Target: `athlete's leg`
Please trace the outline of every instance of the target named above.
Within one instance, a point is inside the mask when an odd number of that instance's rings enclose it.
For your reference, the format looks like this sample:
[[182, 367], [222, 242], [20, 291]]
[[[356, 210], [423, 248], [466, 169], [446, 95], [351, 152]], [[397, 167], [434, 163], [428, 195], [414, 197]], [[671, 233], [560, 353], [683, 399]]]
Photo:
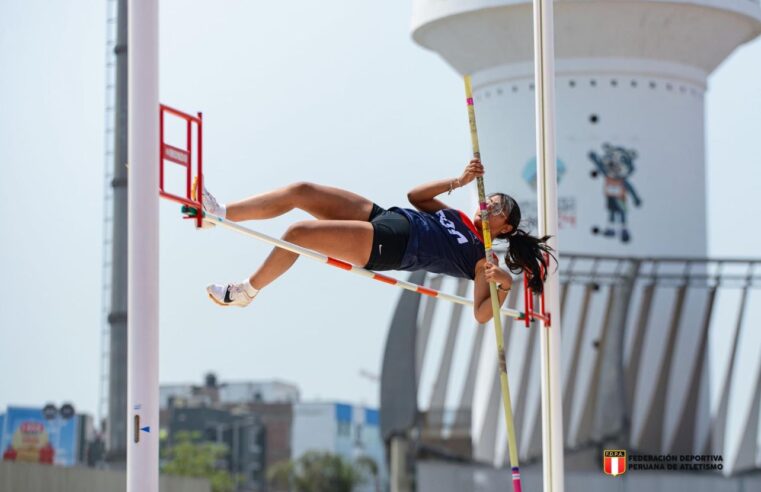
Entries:
[[356, 194], [342, 189], [304, 182], [299, 182], [236, 202], [227, 205], [226, 217], [233, 221], [240, 221], [256, 219], [266, 219], [282, 215], [295, 208], [303, 210], [318, 219], [339, 220], [352, 220], [367, 221], [373, 206], [371, 201]]
[[[354, 220], [316, 220], [299, 222], [291, 226], [283, 236], [284, 240], [338, 259], [343, 260], [358, 266], [363, 266], [369, 261], [373, 238], [373, 227], [369, 222]], [[263, 264], [249, 279], [252, 286], [257, 289], [261, 289], [286, 272], [298, 258], [298, 254], [279, 248], [274, 248]]]

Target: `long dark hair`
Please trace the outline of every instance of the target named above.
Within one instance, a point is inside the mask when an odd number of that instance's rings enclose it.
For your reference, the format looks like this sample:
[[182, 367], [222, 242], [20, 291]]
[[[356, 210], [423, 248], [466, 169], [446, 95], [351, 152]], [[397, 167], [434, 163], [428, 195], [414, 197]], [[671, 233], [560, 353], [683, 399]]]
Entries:
[[525, 271], [529, 273], [528, 287], [535, 293], [540, 294], [543, 290], [543, 285], [549, 265], [549, 257], [553, 258], [557, 262], [552, 249], [547, 243], [551, 236], [537, 237], [520, 228], [521, 216], [521, 211], [516, 201], [508, 195], [501, 193], [493, 193], [489, 197], [498, 196], [507, 217], [507, 223], [513, 227], [512, 232], [495, 236], [495, 239], [507, 240], [509, 244], [505, 258], [505, 262], [509, 270], [516, 275]]

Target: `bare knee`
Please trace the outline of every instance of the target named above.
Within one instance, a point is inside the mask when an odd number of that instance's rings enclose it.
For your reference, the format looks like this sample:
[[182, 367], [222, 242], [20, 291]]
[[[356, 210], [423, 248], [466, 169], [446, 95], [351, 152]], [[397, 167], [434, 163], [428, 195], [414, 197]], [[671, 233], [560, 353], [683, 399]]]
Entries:
[[283, 236], [283, 239], [290, 242], [296, 242], [302, 239], [306, 236], [310, 234], [313, 229], [312, 224], [315, 221], [302, 221], [290, 225]]
[[313, 195], [317, 189], [317, 185], [315, 183], [303, 181], [304, 182], [297, 182], [293, 183], [288, 186], [288, 191], [293, 194], [297, 197], [302, 196]]
[[287, 186], [288, 197], [293, 207], [295, 207], [303, 210], [311, 205], [315, 198], [317, 185], [311, 182], [302, 181], [293, 183]]

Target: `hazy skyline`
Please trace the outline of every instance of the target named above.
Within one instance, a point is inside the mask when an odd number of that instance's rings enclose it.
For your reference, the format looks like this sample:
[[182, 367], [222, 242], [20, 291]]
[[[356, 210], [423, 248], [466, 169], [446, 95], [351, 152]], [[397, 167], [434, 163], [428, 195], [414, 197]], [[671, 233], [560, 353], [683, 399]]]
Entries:
[[[407, 190], [422, 182], [459, 174], [470, 153], [461, 79], [439, 58], [412, 43], [409, 33], [410, 4], [361, 4], [356, 2], [259, 4], [237, 0], [220, 5], [197, 1], [163, 0], [161, 6], [161, 101], [182, 109], [204, 112], [206, 177], [210, 189], [224, 202], [294, 181], [307, 180], [348, 188], [385, 206], [404, 205]], [[105, 74], [105, 1], [0, 2], [0, 171], [0, 210], [7, 221], [0, 245], [0, 268], [11, 281], [0, 286], [0, 413], [8, 405], [72, 401], [78, 410], [96, 413], [100, 365], [102, 229]], [[304, 399], [325, 398], [377, 405], [377, 386], [359, 375], [360, 369], [379, 372], [386, 332], [399, 292], [302, 259], [244, 310], [222, 310], [207, 300], [203, 289], [207, 283], [242, 279], [264, 258], [270, 247], [226, 231], [195, 231], [171, 203], [161, 204], [161, 383], [200, 382], [205, 371], [215, 371], [221, 380], [280, 379], [298, 384]], [[740, 48], [709, 80], [706, 109], [709, 251], [718, 256], [761, 257], [761, 233], [753, 228], [761, 208], [754, 194], [761, 183], [761, 163], [753, 144], [761, 134], [761, 40]], [[297, 213], [251, 226], [276, 237], [305, 214]], [[452, 194], [449, 204], [471, 210], [467, 191]]]

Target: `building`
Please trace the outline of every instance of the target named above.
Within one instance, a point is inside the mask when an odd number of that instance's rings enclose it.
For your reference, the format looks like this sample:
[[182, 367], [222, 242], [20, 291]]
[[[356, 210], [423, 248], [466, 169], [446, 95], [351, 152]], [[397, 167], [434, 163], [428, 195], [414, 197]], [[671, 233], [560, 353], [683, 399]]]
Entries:
[[[160, 390], [161, 426], [171, 433], [183, 430], [192, 430], [203, 433], [207, 440], [216, 441], [219, 429], [219, 439], [229, 444], [231, 450], [239, 450], [229, 464], [229, 470], [238, 470], [250, 477], [252, 490], [264, 490], [266, 470], [275, 463], [292, 459], [291, 442], [293, 419], [293, 407], [300, 397], [299, 389], [294, 384], [278, 381], [218, 382], [216, 375], [208, 373], [203, 385], [183, 384], [161, 385]], [[261, 434], [254, 428], [261, 427]]]
[[294, 406], [292, 445], [293, 458], [297, 459], [307, 451], [325, 451], [340, 455], [352, 461], [362, 457], [370, 457], [378, 466], [378, 483], [374, 482], [374, 477], [368, 477], [368, 481], [358, 490], [362, 492], [374, 492], [379, 485], [385, 491], [387, 477], [384, 447], [380, 432], [380, 420], [378, 410], [364, 407], [340, 403], [314, 402], [316, 403], [299, 403]]
[[254, 491], [266, 490], [265, 462], [266, 444], [266, 430], [258, 416], [252, 413], [241, 413], [204, 405], [188, 405], [180, 398], [172, 400], [169, 409], [166, 445], [170, 446], [177, 440], [179, 433], [188, 433], [199, 441], [224, 444], [228, 450], [225, 462], [219, 465], [234, 475], [243, 478], [239, 490]]
[[171, 397], [194, 398], [205, 396], [208, 402], [216, 402], [224, 405], [256, 402], [265, 403], [278, 403], [297, 402], [300, 398], [300, 393], [298, 387], [289, 383], [278, 381], [223, 382], [219, 383], [215, 375], [210, 373], [205, 376], [205, 381], [203, 385], [191, 384], [161, 384], [160, 389], [160, 408], [167, 408]]
[[292, 438], [294, 407], [293, 403], [254, 403], [243, 404], [243, 408], [257, 416], [266, 430], [264, 465], [265, 469], [279, 462], [290, 460], [293, 455], [292, 450]]

